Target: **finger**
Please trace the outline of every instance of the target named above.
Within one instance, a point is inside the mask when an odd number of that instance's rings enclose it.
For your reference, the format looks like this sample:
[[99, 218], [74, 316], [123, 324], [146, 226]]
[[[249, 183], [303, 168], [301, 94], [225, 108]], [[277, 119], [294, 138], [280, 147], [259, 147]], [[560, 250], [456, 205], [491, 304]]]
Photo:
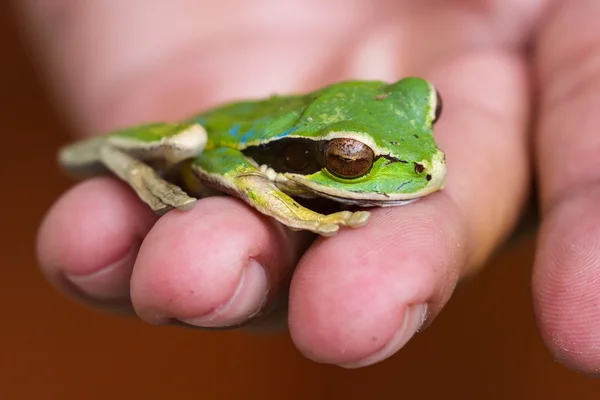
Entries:
[[130, 276], [139, 247], [143, 239], [157, 218], [139, 200], [128, 187], [111, 179], [102, 178], [90, 180], [75, 187], [63, 195], [49, 210], [39, 230], [37, 252], [42, 271], [57, 288], [69, 296], [93, 306], [116, 312], [131, 312], [129, 289]]
[[239, 200], [227, 197], [215, 197], [200, 200], [192, 211], [170, 213], [160, 219], [146, 238], [140, 250], [132, 278], [132, 300], [138, 315], [148, 323], [163, 324], [178, 321], [191, 326], [210, 328], [234, 327], [261, 316], [287, 297], [287, 286], [293, 268], [313, 236], [304, 234], [293, 234], [271, 219], [252, 210]]
[[526, 199], [528, 186], [527, 144], [526, 137], [528, 98], [526, 70], [517, 54], [493, 52], [463, 55], [436, 71], [432, 78], [444, 97], [444, 111], [436, 131], [437, 140], [447, 153], [448, 179], [446, 189], [408, 206], [374, 210], [372, 222], [359, 230], [341, 232], [338, 236], [317, 243], [301, 260], [291, 285], [289, 324], [294, 343], [309, 357], [317, 361], [355, 367], [372, 364], [388, 357], [400, 349], [417, 331], [430, 322], [448, 300], [457, 281], [478, 267], [513, 226]]
[[253, 317], [262, 330], [283, 323], [279, 314], [277, 321], [259, 320], [260, 315], [273, 310], [287, 293], [287, 282], [292, 269], [301, 253], [311, 241], [311, 235], [292, 234], [264, 216], [259, 216], [237, 200], [220, 198], [202, 200], [189, 212], [170, 212], [155, 225], [156, 216], [124, 185], [111, 179], [91, 179], [64, 194], [50, 210], [40, 229], [38, 241], [38, 257], [44, 273], [59, 290], [76, 299], [94, 307], [117, 313], [132, 313], [131, 297], [138, 315], [150, 323], [170, 323], [180, 321], [190, 325], [205, 327], [226, 327], [238, 325]]
[[542, 224], [538, 244], [533, 280], [534, 303], [542, 336], [555, 357], [571, 368], [589, 373], [600, 373], [600, 292], [597, 284], [600, 280], [600, 175], [600, 117], [598, 113], [600, 106], [600, 31], [596, 28], [600, 17], [600, 3], [595, 0], [583, 0], [576, 2], [555, 2], [555, 7], [548, 15], [540, 32], [537, 43], [536, 66], [540, 81], [541, 99], [537, 135], [537, 163], [542, 211]]

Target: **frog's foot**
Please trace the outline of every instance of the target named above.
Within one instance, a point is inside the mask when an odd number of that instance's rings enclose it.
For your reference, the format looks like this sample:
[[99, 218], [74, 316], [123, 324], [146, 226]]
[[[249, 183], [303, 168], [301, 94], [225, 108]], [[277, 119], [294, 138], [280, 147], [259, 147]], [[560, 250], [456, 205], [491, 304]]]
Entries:
[[103, 164], [119, 177], [130, 185], [141, 199], [150, 206], [155, 213], [161, 215], [174, 208], [184, 211], [191, 209], [195, 203], [196, 199], [187, 195], [181, 188], [165, 180], [156, 173], [150, 166], [115, 148], [107, 146], [100, 150], [101, 157]]
[[370, 213], [366, 211], [359, 211], [355, 212], [347, 211], [342, 211], [332, 214], [326, 215], [327, 220], [339, 225], [343, 226], [347, 226], [353, 228], [357, 228], [366, 225], [370, 217]]
[[166, 181], [157, 175], [155, 171], [148, 167], [148, 169], [144, 168], [133, 171], [135, 183], [130, 183], [140, 198], [149, 205], [155, 213], [162, 215], [174, 208], [176, 208], [181, 211], [186, 211], [192, 209], [197, 200], [187, 195], [181, 188]]
[[293, 230], [308, 230], [314, 233], [327, 237], [334, 236], [338, 231], [340, 226], [345, 226], [353, 228], [357, 228], [366, 225], [371, 213], [364, 211], [355, 212], [343, 211], [333, 214], [325, 215], [312, 212], [314, 219], [310, 219], [308, 216], [304, 216], [305, 219], [297, 218], [292, 219], [286, 218], [280, 219], [280, 223], [281, 221]]
[[240, 189], [246, 194], [243, 198], [262, 213], [272, 217], [293, 230], [307, 230], [323, 236], [334, 236], [338, 231], [340, 226], [345, 226], [355, 228], [365, 225], [368, 221], [370, 213], [365, 211], [352, 212], [348, 210], [325, 215], [304, 207], [288, 195], [275, 187], [272, 182], [262, 175], [253, 173], [239, 177], [235, 186]]

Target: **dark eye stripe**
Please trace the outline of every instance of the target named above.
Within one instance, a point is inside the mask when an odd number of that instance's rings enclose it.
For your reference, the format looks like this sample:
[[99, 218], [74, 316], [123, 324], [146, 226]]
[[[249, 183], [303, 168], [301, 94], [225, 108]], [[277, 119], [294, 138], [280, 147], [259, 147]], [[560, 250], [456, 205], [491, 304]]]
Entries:
[[288, 137], [256, 146], [252, 146], [242, 150], [243, 154], [253, 159], [260, 165], [267, 165], [276, 171], [282, 173], [293, 173], [307, 175], [315, 173], [325, 168], [324, 151], [325, 147], [329, 141], [323, 140], [318, 141], [301, 138], [290, 138]]
[[[279, 173], [292, 173], [305, 175], [309, 175], [320, 171], [326, 167], [326, 157], [328, 146], [335, 139], [327, 140], [314, 140], [303, 138], [299, 138], [287, 137], [256, 146], [251, 146], [242, 150], [242, 153], [253, 160], [260, 165], [266, 165], [272, 168]], [[400, 159], [387, 155], [373, 155], [373, 164], [380, 158], [384, 158], [390, 162], [400, 162], [406, 164], [408, 161]], [[341, 138], [338, 140], [353, 140]]]

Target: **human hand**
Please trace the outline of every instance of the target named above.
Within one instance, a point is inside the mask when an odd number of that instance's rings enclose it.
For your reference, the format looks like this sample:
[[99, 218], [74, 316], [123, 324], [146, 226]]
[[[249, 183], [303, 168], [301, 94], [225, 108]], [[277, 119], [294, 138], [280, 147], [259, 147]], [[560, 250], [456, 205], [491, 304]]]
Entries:
[[[593, 283], [598, 234], [591, 217], [576, 225], [578, 215], [594, 216], [592, 190], [575, 188], [593, 180], [592, 92], [585, 83], [594, 78], [593, 51], [593, 28], [585, 32], [572, 27], [591, 26], [600, 13], [593, 0], [581, 1], [575, 6], [566, 2], [501, 0], [405, 2], [368, 1], [342, 2], [203, 2], [181, 0], [151, 4], [134, 0], [126, 2], [47, 3], [25, 1], [21, 3], [50, 71], [50, 79], [79, 131], [94, 134], [146, 120], [181, 118], [216, 103], [237, 98], [307, 90], [339, 80], [353, 78], [393, 80], [406, 75], [421, 75], [433, 81], [444, 97], [444, 111], [435, 135], [448, 158], [449, 175], [446, 189], [409, 206], [374, 210], [369, 225], [356, 230], [343, 230], [335, 237], [313, 241], [304, 233], [288, 232], [234, 198], [202, 198], [192, 211], [170, 213], [158, 220], [123, 183], [103, 177], [79, 184], [62, 196], [49, 212], [39, 233], [39, 260], [46, 275], [57, 287], [84, 302], [116, 312], [134, 311], [143, 320], [154, 324], [179, 323], [208, 328], [246, 325], [261, 329], [287, 322], [296, 346], [310, 359], [353, 367], [375, 363], [393, 354], [441, 311], [459, 280], [476, 271], [512, 231], [530, 194], [531, 122], [537, 122], [534, 158], [538, 165], [544, 216], [536, 266], [534, 298], [543, 334], [551, 350], [570, 366], [590, 372], [600, 369], [600, 353], [592, 351], [600, 340], [600, 327], [593, 325], [595, 293], [589, 282]], [[539, 83], [541, 99], [531, 114], [531, 81]], [[537, 57], [531, 63], [526, 46], [532, 43]], [[578, 132], [578, 140], [572, 142], [570, 132]], [[578, 163], [560, 162], [573, 157]]]

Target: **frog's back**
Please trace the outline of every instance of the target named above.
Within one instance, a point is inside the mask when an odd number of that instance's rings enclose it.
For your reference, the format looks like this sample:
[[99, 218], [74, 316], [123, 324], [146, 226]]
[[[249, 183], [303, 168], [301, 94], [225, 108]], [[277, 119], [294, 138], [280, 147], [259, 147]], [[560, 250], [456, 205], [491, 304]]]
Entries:
[[385, 84], [384, 82], [374, 81], [347, 81], [334, 84], [304, 95], [280, 96], [273, 96], [267, 99], [235, 102], [211, 109], [192, 117], [189, 122], [197, 122], [205, 127], [209, 136], [207, 148], [224, 146], [238, 148], [243, 148], [265, 142], [275, 138], [279, 138], [294, 134], [304, 123], [305, 111], [319, 98], [333, 98], [349, 90], [354, 91], [373, 91]]
[[301, 115], [307, 104], [308, 95], [301, 95], [297, 96], [273, 96], [266, 99], [235, 102], [214, 108], [194, 116], [191, 120], [204, 126], [209, 136], [209, 142], [207, 148], [224, 146], [242, 148], [286, 133], [295, 123]]

